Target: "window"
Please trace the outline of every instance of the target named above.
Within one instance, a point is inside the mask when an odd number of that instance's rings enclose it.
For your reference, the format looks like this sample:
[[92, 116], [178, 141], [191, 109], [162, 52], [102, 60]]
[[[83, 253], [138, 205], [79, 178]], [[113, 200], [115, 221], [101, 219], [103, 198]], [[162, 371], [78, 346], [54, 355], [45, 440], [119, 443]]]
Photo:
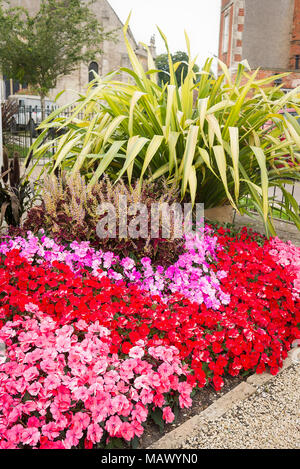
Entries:
[[300, 55], [295, 55], [295, 69], [298, 70], [300, 69]]
[[89, 66], [88, 73], [88, 80], [90, 83], [93, 79], [94, 81], [95, 76], [93, 72], [97, 73], [97, 75], [99, 71], [99, 67], [97, 63], [98, 62], [91, 62]]
[[226, 12], [224, 16], [223, 29], [223, 33], [222, 48], [222, 52], [224, 53], [228, 52], [229, 40], [229, 12]]
[[17, 94], [20, 90], [21, 89], [20, 84], [18, 81], [8, 78], [5, 75], [3, 78], [4, 82], [4, 86], [5, 96], [6, 99], [11, 95]]

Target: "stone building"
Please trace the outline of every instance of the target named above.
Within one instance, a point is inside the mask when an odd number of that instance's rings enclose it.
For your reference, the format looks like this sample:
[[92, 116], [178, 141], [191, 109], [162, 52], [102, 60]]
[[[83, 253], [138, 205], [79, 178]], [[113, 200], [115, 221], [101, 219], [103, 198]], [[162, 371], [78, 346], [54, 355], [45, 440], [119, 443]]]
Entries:
[[[102, 45], [103, 54], [99, 55], [96, 60], [87, 65], [83, 63], [70, 75], [60, 78], [55, 89], [51, 90], [49, 98], [53, 99], [62, 89], [67, 91], [59, 98], [58, 103], [63, 104], [71, 102], [76, 97], [78, 92], [84, 92], [88, 82], [94, 77], [92, 70], [96, 71], [99, 75], [103, 76], [111, 71], [125, 66], [130, 68], [130, 64], [123, 36], [122, 29], [123, 25], [116, 13], [107, 0], [97, 0], [91, 7], [93, 12], [106, 31], [116, 30], [116, 42], [110, 41], [105, 41]], [[4, 97], [17, 93], [28, 93], [20, 84], [8, 79], [2, 79], [2, 92]], [[11, 7], [20, 6], [25, 7], [32, 14], [37, 12], [40, 4], [40, 0], [9, 0]], [[138, 45], [130, 29], [129, 28], [128, 35], [131, 44], [143, 65], [146, 66], [147, 62], [147, 54], [145, 49]], [[152, 37], [150, 48], [155, 57], [155, 41]], [[120, 79], [124, 80], [125, 76], [120, 75]], [[0, 86], [1, 84], [1, 75], [0, 77]]]
[[239, 62], [246, 59], [252, 69], [260, 68], [259, 79], [284, 72], [292, 72], [287, 78], [283, 78], [283, 88], [290, 89], [300, 85], [300, 0], [221, 0], [221, 12], [219, 46], [219, 57], [234, 73]]

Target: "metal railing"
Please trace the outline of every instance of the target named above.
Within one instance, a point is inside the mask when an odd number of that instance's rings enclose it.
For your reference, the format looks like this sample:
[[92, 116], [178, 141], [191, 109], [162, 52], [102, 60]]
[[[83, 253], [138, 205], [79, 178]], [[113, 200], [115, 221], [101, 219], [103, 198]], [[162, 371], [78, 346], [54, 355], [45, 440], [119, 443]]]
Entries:
[[[269, 197], [271, 201], [270, 206], [273, 218], [278, 220], [287, 222], [288, 223], [292, 221], [287, 214], [284, 209], [284, 205], [285, 201], [283, 193], [279, 187], [274, 187], [269, 190]], [[291, 180], [291, 184], [283, 183], [283, 188], [293, 196], [300, 209], [300, 182]], [[251, 200], [249, 195], [245, 197], [244, 205], [247, 210], [253, 214], [257, 214], [257, 211]], [[291, 204], [288, 208], [292, 209]]]
[[[20, 155], [21, 159], [25, 159], [29, 152], [30, 148], [40, 133], [39, 125], [42, 121], [42, 112], [41, 108], [29, 106], [19, 106], [16, 110], [15, 114], [9, 119], [9, 123], [3, 129], [3, 145], [7, 148], [10, 158], [16, 152]], [[72, 115], [73, 109], [70, 107], [60, 113], [58, 117], [68, 117]], [[48, 158], [47, 156], [41, 160], [41, 165], [48, 161], [51, 155], [55, 153], [55, 145], [50, 150]], [[53, 112], [54, 108], [48, 108], [45, 109], [45, 117], [48, 117]], [[53, 131], [50, 130], [48, 135], [44, 140], [52, 140], [54, 136]], [[81, 118], [82, 114], [77, 117]]]

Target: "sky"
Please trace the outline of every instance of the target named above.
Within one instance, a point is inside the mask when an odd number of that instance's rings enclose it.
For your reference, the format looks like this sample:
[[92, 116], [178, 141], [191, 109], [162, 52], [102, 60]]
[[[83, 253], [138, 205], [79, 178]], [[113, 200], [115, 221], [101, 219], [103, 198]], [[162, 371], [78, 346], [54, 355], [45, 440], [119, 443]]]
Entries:
[[218, 55], [218, 46], [220, 11], [220, 6], [221, 0], [108, 0], [123, 23], [125, 22], [131, 9], [132, 11], [130, 26], [137, 42], [150, 43], [150, 37], [155, 34], [157, 50], [158, 54], [165, 52], [164, 44], [160, 37], [156, 27], [157, 24], [167, 37], [171, 53], [180, 50], [186, 51], [186, 47], [184, 30], [186, 30], [190, 39], [192, 54], [194, 58], [198, 54], [197, 64], [202, 65], [208, 56]]

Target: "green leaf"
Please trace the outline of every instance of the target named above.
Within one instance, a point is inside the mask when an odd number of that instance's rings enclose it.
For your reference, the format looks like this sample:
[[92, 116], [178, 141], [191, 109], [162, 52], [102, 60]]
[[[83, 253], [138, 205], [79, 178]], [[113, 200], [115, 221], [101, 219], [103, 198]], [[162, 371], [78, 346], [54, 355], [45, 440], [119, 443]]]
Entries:
[[155, 410], [151, 410], [150, 414], [150, 418], [159, 426], [160, 432], [163, 432], [164, 428], [164, 424], [163, 417], [162, 419], [163, 414], [162, 410], [160, 408], [156, 407]]
[[119, 152], [120, 148], [124, 145], [125, 141], [116, 141], [118, 142], [114, 142], [108, 151], [105, 155], [103, 155], [102, 159], [93, 176], [87, 188], [91, 188], [99, 179]]
[[268, 215], [269, 210], [268, 191], [269, 186], [268, 179], [268, 174], [266, 166], [266, 158], [264, 153], [262, 149], [256, 147], [250, 146], [253, 151], [255, 155], [259, 165], [261, 173], [262, 185], [263, 210], [264, 219], [266, 222]]
[[179, 173], [183, 172], [182, 195], [184, 196], [189, 178], [191, 169], [195, 156], [198, 138], [199, 128], [198, 126], [191, 126], [187, 138], [186, 144], [185, 151], [179, 171]]

